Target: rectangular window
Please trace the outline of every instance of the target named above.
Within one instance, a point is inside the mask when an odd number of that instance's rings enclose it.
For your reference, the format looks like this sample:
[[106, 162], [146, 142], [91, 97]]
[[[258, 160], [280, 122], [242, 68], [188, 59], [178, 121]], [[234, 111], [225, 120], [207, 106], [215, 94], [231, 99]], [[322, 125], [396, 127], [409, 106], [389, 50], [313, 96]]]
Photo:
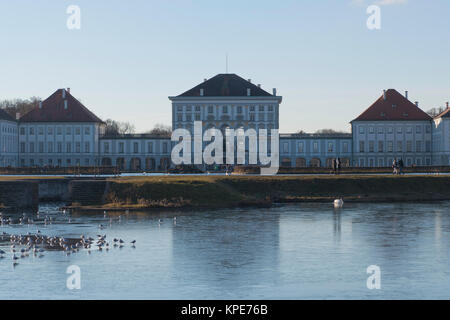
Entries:
[[259, 105], [259, 110], [260, 112], [264, 112], [265, 111], [265, 107], [261, 105], [260, 107]]
[[148, 142], [147, 146], [148, 144], [148, 153], [153, 153], [153, 142]]
[[283, 152], [285, 153], [289, 152], [289, 147], [288, 142], [284, 142], [283, 145]]
[[238, 114], [242, 114], [242, 110], [243, 112], [242, 107], [243, 106], [238, 106], [237, 108], [237, 112]]
[[124, 143], [123, 142], [119, 142], [119, 153], [123, 154], [124, 152]]
[[85, 158], [85, 166], [89, 166], [90, 164], [90, 162], [88, 158]]
[[200, 121], [201, 119], [201, 114], [200, 113], [196, 113], [195, 116], [195, 121]]
[[76, 127], [75, 129], [75, 133], [76, 135], [80, 135], [80, 131], [81, 133], [80, 129], [81, 131], [80, 127]]
[[369, 152], [372, 153], [374, 152], [374, 141], [369, 141]]
[[348, 142], [343, 142], [343, 152], [346, 153], [348, 152]]
[[84, 129], [85, 133], [84, 131], [85, 135], [90, 135], [90, 127], [85, 127], [85, 131]]
[[139, 149], [138, 142], [134, 142], [133, 145], [133, 151], [135, 154], [139, 152]]
[[360, 134], [364, 134], [364, 127], [360, 126], [359, 128], [359, 132]]
[[255, 110], [255, 106], [250, 106], [250, 112], [254, 112]]
[[397, 152], [402, 152], [403, 150], [403, 143], [402, 141], [398, 141], [397, 144]]
[[270, 121], [273, 121], [273, 113], [269, 113], [268, 115], [267, 113], [268, 119], [266, 120]]
[[76, 142], [76, 148], [75, 152], [78, 153], [82, 152], [81, 151], [81, 143], [80, 142]]
[[407, 143], [406, 150], [407, 148], [406, 152], [412, 152], [412, 141], [407, 141]]
[[329, 153], [333, 152], [333, 143], [329, 142], [328, 145], [328, 151]]
[[20, 145], [20, 149], [21, 151], [19, 152], [24, 153], [26, 152], [25, 149], [25, 142], [21, 142]]
[[255, 121], [255, 115], [256, 114], [252, 113], [250, 115], [250, 121]]
[[400, 134], [402, 133], [402, 127], [397, 127], [397, 133]]
[[190, 122], [191, 120], [192, 122], [192, 118], [191, 114], [186, 114], [186, 121]]
[[44, 142], [39, 142], [39, 153], [44, 153]]
[[53, 128], [52, 127], [48, 127], [47, 131], [48, 133], [48, 135], [52, 135], [53, 133]]
[[393, 132], [393, 128], [392, 127], [388, 127], [387, 132], [390, 134], [394, 133]]
[[30, 144], [30, 148], [29, 152], [32, 153], [34, 153], [34, 144], [32, 141]]
[[44, 133], [44, 127], [38, 127], [38, 133], [39, 135], [43, 135]]
[[29, 129], [30, 135], [34, 135], [34, 127], [30, 127], [30, 131]]
[[298, 145], [298, 153], [303, 153], [304, 151], [304, 144], [303, 142], [299, 142]]
[[[425, 129], [426, 127], [426, 133], [430, 133], [431, 131], [431, 127], [432, 126], [426, 125]], [[428, 158], [427, 160], [429, 160]]]
[[224, 113], [228, 113], [228, 106], [223, 106], [222, 109], [223, 114]]
[[407, 134], [412, 133], [412, 127], [407, 127], [406, 129], [406, 133], [409, 133]]
[[167, 142], [164, 142], [163, 145], [163, 153], [167, 153], [168, 151], [168, 149]]
[[386, 151], [390, 152], [393, 152], [393, 142], [392, 141], [388, 141], [388, 150]]
[[179, 122], [183, 121], [183, 115], [180, 113], [177, 114], [177, 119]]
[[273, 105], [269, 105], [268, 107], [268, 111], [271, 112], [273, 112]]
[[421, 141], [416, 141], [416, 152], [422, 152], [422, 148]]
[[196, 106], [195, 109], [196, 112], [200, 112], [201, 110], [200, 106]]
[[213, 113], [213, 106], [208, 106], [208, 113]]
[[374, 133], [374, 127], [369, 127], [369, 133], [372, 134]]
[[359, 146], [359, 152], [361, 153], [365, 152], [365, 145], [364, 141], [360, 141]]
[[380, 134], [384, 133], [384, 131], [383, 127], [379, 127], [378, 129], [378, 133]]
[[71, 127], [66, 127], [66, 135], [71, 135], [72, 129], [71, 131]]
[[22, 127], [20, 129], [20, 135], [25, 135], [25, 129], [26, 128]]
[[62, 142], [57, 142], [57, 151], [58, 153], [62, 153]]
[[106, 142], [104, 144], [104, 153], [109, 153], [109, 144], [110, 143]]
[[416, 133], [419, 134], [423, 131], [420, 129], [422, 129], [421, 126], [416, 126]]
[[186, 110], [187, 112], [191, 112], [192, 111], [192, 107], [190, 106], [186, 106]]
[[318, 144], [318, 142], [313, 142], [313, 152], [316, 153], [319, 151]]
[[384, 145], [383, 141], [379, 141], [378, 144], [378, 152], [380, 152], [380, 153], [384, 152], [384, 147], [383, 143]]
[[71, 144], [69, 141], [66, 145], [66, 151], [67, 153], [71, 153], [72, 151]]
[[89, 153], [90, 151], [90, 143], [89, 142], [85, 142], [85, 153]]
[[53, 142], [48, 142], [48, 152], [51, 153], [53, 152]]
[[57, 127], [57, 135], [61, 135], [62, 133], [62, 128], [61, 127]]
[[426, 141], [426, 152], [430, 152], [431, 150], [431, 141]]
[[183, 111], [183, 107], [181, 106], [177, 106], [177, 110], [178, 112], [182, 112]]

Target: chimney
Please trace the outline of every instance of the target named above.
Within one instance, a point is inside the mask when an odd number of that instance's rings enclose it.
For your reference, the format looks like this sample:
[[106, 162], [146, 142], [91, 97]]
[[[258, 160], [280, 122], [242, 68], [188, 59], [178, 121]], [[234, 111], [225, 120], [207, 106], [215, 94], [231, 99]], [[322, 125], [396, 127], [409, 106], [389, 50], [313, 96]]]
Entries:
[[276, 96], [277, 94], [277, 89], [275, 88], [273, 88], [273, 96]]
[[67, 88], [67, 91], [70, 95], [70, 88]]
[[251, 79], [247, 79], [249, 80], [247, 81], [251, 83], [252, 80]]
[[419, 106], [419, 102], [417, 101], [415, 101], [415, 104], [418, 108]]
[[39, 109], [42, 109], [42, 101], [40, 101], [39, 104]]
[[251, 89], [249, 88], [247, 88], [247, 96], [251, 96]]
[[68, 104], [67, 100], [64, 100], [64, 109], [68, 110], [66, 109], [68, 109]]
[[19, 120], [20, 119], [20, 115], [21, 115], [18, 111], [16, 114], [16, 120]]
[[383, 99], [386, 100], [386, 90], [383, 90]]
[[258, 88], [261, 88], [261, 84], [257, 84]]
[[405, 91], [405, 98], [408, 99], [408, 91]]
[[207, 80], [207, 78], [204, 78], [204, 82], [208, 81]]
[[200, 96], [204, 96], [204, 90], [202, 87], [200, 90]]
[[66, 92], [65, 89], [62, 89], [62, 97], [64, 100], [66, 96]]

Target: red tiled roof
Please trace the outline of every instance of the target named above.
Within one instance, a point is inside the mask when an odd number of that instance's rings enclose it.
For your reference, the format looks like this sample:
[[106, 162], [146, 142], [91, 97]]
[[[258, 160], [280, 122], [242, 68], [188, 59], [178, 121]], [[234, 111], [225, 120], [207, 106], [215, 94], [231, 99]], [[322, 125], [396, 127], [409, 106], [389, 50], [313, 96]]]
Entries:
[[397, 121], [402, 120], [406, 121], [431, 120], [432, 118], [426, 113], [394, 89], [388, 89], [386, 92], [386, 99], [384, 99], [383, 95], [377, 100], [366, 110], [353, 121]]
[[[38, 105], [32, 110], [27, 113], [20, 118], [20, 122], [104, 122], [89, 110], [75, 98], [65, 89], [59, 89], [42, 102], [42, 109]], [[65, 97], [63, 100], [63, 90], [65, 90]], [[65, 101], [67, 101], [67, 108], [65, 108]]]
[[234, 97], [241, 96], [247, 96], [247, 89], [251, 89], [251, 96], [272, 96], [272, 95], [254, 84], [246, 80], [235, 74], [219, 74], [211, 78], [178, 96], [181, 97], [196, 97], [200, 96], [200, 89], [204, 90], [204, 96], [214, 97], [225, 96], [230, 96]]

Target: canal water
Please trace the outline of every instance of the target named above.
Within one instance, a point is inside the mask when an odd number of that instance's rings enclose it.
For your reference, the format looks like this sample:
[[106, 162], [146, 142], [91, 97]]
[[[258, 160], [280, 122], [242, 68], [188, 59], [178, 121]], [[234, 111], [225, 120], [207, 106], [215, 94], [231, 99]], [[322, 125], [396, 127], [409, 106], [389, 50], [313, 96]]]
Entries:
[[[41, 204], [39, 217], [28, 211], [25, 216], [35, 222], [0, 226], [0, 233], [23, 235], [36, 233], [38, 228], [43, 235], [78, 238], [83, 234], [94, 238], [103, 234], [111, 244], [110, 250], [83, 250], [67, 256], [63, 251], [46, 251], [41, 258], [31, 255], [17, 260], [18, 264], [13, 266], [9, 243], [0, 243], [0, 249], [7, 252], [0, 261], [0, 299], [420, 299], [427, 298], [450, 299], [450, 202], [443, 203], [345, 204], [343, 209], [335, 210], [331, 204], [306, 204], [282, 205], [266, 209], [240, 209], [193, 212], [159, 212], [79, 214], [58, 211], [59, 204]], [[79, 266], [81, 289], [68, 290], [67, 279], [72, 275], [65, 272], [69, 266]], [[368, 266], [378, 266], [380, 271], [380, 289], [367, 289]], [[114, 237], [125, 242], [122, 247], [112, 247]], [[45, 216], [52, 217], [52, 223], [44, 224]], [[11, 216], [15, 219], [22, 217], [20, 213]], [[136, 245], [132, 247], [131, 240], [136, 240]]]

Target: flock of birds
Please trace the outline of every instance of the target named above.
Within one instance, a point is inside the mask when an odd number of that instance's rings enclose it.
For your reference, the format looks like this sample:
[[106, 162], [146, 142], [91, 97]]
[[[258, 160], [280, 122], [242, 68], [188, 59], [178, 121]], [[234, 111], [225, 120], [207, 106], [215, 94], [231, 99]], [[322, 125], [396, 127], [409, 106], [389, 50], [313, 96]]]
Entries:
[[[18, 265], [20, 259], [24, 259], [29, 257], [42, 258], [47, 251], [61, 251], [67, 255], [74, 254], [83, 250], [90, 254], [92, 250], [107, 251], [111, 248], [123, 248], [128, 242], [134, 249], [136, 245], [136, 240], [127, 242], [120, 238], [114, 238], [109, 241], [106, 234], [100, 234], [95, 238], [82, 235], [78, 238], [67, 238], [60, 236], [46, 236], [38, 229], [34, 235], [29, 232], [25, 235], [16, 235], [3, 232], [0, 235], [0, 260], [3, 260], [7, 254], [6, 249], [9, 245], [9, 251], [11, 255], [11, 259], [14, 267]], [[0, 226], [21, 225], [33, 225], [42, 224], [46, 226], [51, 224], [56, 220], [47, 215], [42, 219], [39, 212], [35, 213], [38, 220], [36, 223], [32, 218], [27, 217], [25, 213], [17, 218], [5, 217], [0, 211]], [[71, 219], [69, 215], [66, 222], [71, 223]], [[106, 227], [100, 224], [98, 229], [103, 229]], [[66, 215], [66, 211], [64, 209], [61, 214]], [[106, 219], [107, 215], [105, 210], [104, 217]], [[108, 220], [112, 224], [113, 218]], [[121, 221], [121, 215], [117, 219]], [[158, 224], [162, 224], [161, 219]], [[174, 223], [176, 222], [176, 218], [174, 218]], [[2, 247], [6, 250], [1, 249]]]

